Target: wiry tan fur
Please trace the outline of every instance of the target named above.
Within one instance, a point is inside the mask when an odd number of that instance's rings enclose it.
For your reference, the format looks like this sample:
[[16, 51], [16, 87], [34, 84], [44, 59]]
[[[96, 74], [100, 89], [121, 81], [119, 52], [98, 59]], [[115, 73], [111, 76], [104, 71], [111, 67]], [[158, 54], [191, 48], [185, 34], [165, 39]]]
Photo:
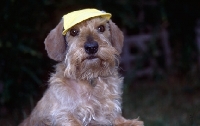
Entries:
[[[50, 33], [45, 40], [45, 44], [49, 57], [59, 62], [56, 66], [55, 73], [52, 74], [49, 83], [49, 87], [40, 101], [39, 101], [29, 117], [20, 124], [20, 126], [143, 126], [143, 122], [136, 119], [134, 120], [126, 120], [121, 115], [121, 89], [123, 81], [123, 78], [118, 75], [119, 56], [123, 45], [123, 34], [115, 24], [111, 21], [106, 21], [105, 19], [97, 17], [82, 22], [72, 27], [79, 30], [79, 36], [71, 36], [69, 32], [65, 35], [66, 42], [62, 36], [63, 24], [62, 20]], [[84, 44], [87, 40], [88, 36], [92, 37], [98, 43], [99, 47], [97, 53], [95, 53], [96, 58], [91, 60], [87, 58], [88, 56], [84, 49]], [[97, 29], [99, 25], [105, 26], [105, 31], [101, 34]]]

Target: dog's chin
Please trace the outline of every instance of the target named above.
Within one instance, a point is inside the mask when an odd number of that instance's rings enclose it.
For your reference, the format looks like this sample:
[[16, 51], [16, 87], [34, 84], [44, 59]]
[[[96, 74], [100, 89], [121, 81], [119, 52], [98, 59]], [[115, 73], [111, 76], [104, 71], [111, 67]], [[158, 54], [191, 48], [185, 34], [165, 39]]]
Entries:
[[112, 70], [110, 70], [111, 68], [111, 64], [105, 60], [100, 57], [91, 55], [84, 58], [84, 59], [79, 66], [80, 66], [77, 72], [79, 73], [79, 78], [83, 79], [87, 79], [87, 80], [89, 79], [96, 78], [100, 76], [106, 76], [110, 75]]

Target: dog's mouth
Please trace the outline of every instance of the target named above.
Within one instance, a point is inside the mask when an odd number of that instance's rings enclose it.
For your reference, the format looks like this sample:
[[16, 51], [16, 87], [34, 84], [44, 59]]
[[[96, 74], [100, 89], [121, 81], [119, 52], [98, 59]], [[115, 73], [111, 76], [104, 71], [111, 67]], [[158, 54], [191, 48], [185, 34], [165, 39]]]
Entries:
[[83, 58], [81, 62], [90, 62], [91, 63], [99, 61], [100, 59], [98, 56], [94, 55], [90, 55], [86, 56], [84, 59]]
[[86, 58], [87, 59], [89, 60], [96, 59], [99, 57], [93, 55], [91, 55]]

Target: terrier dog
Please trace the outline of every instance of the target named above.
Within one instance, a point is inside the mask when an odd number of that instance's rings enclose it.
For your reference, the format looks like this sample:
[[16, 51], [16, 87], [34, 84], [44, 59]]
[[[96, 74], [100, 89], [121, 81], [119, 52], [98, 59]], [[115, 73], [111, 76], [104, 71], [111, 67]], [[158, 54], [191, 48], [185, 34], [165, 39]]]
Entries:
[[[129, 120], [126, 119], [121, 116], [121, 99], [123, 78], [119, 76], [118, 72], [119, 58], [123, 44], [123, 35], [119, 28], [114, 24], [110, 18], [111, 14], [94, 9], [88, 9], [98, 13], [83, 19], [69, 27], [65, 28], [65, 17], [60, 22], [49, 34], [45, 40], [45, 47], [50, 58], [59, 62], [56, 66], [55, 73], [52, 74], [49, 83], [49, 87], [42, 98], [37, 104], [30, 116], [21, 123], [20, 126], [143, 126], [143, 122], [137, 119]], [[86, 10], [79, 10], [85, 14]], [[75, 16], [76, 20], [79, 17]]]

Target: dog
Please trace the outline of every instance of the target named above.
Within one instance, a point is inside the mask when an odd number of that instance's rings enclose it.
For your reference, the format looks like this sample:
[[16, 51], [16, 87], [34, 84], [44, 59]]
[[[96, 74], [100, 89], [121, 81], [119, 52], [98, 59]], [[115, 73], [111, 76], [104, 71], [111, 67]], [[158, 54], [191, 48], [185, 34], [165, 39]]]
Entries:
[[[48, 35], [45, 40], [45, 47], [50, 58], [58, 62], [55, 68], [55, 73], [52, 74], [49, 81], [49, 86], [45, 93], [32, 112], [30, 116], [21, 123], [20, 126], [143, 126], [143, 122], [136, 119], [128, 120], [121, 116], [121, 101], [123, 77], [120, 77], [118, 70], [120, 54], [122, 52], [123, 42], [123, 33], [118, 27], [110, 18], [112, 14], [94, 9], [84, 9], [69, 13], [67, 18], [64, 17], [59, 23]], [[73, 20], [71, 24], [68, 24], [68, 20]], [[83, 19], [76, 19], [81, 18]]]

